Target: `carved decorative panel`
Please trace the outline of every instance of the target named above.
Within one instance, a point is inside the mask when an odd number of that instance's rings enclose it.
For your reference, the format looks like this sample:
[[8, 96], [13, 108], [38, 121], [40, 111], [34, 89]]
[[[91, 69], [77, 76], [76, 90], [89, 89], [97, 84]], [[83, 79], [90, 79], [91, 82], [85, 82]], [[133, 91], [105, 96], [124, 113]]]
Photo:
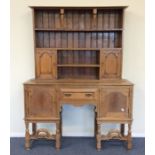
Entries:
[[101, 66], [100, 71], [100, 77], [101, 79], [108, 78], [120, 78], [121, 74], [121, 50], [117, 49], [119, 50], [115, 49], [115, 50], [108, 49], [106, 50], [101, 50], [100, 62]]
[[56, 79], [57, 74], [56, 71], [56, 62], [57, 56], [56, 51], [47, 49], [40, 50], [42, 49], [37, 49], [36, 52], [36, 73], [38, 78], [43, 79]]

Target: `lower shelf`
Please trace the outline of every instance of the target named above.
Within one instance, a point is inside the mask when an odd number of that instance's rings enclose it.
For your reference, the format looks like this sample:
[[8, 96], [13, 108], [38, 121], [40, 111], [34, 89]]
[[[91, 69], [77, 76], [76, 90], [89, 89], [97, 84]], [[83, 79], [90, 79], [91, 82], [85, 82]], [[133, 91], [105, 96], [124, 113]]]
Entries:
[[37, 129], [36, 132], [31, 135], [30, 136], [31, 139], [50, 139], [48, 140], [52, 139], [55, 139], [56, 135], [51, 133], [46, 129], [42, 129], [44, 128], [40, 129]]

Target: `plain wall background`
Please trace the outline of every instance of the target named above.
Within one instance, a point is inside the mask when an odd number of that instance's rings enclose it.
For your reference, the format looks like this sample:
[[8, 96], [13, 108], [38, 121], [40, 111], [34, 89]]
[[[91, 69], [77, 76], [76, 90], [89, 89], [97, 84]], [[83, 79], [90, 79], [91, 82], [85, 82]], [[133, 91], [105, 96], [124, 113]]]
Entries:
[[[135, 84], [134, 90], [133, 107], [133, 117], [134, 119], [132, 129], [134, 136], [144, 136], [145, 132], [145, 118], [144, 89], [144, 34], [144, 0], [89, 0], [80, 0], [76, 1], [68, 0], [59, 0], [55, 1], [47, 0], [12, 0], [11, 3], [11, 103], [10, 107], [11, 115], [10, 113], [11, 127], [10, 132], [11, 136], [23, 136], [25, 131], [24, 120], [23, 122], [24, 114], [24, 102], [23, 83], [29, 79], [34, 78], [34, 59], [33, 42], [32, 19], [31, 9], [27, 6], [94, 6], [129, 6], [125, 12], [124, 34], [123, 55], [123, 78], [127, 79], [131, 81]], [[70, 106], [64, 106], [63, 119], [63, 136], [93, 136], [93, 117], [94, 119], [93, 107], [88, 105], [83, 107], [77, 108]], [[49, 129], [51, 127], [48, 125]]]

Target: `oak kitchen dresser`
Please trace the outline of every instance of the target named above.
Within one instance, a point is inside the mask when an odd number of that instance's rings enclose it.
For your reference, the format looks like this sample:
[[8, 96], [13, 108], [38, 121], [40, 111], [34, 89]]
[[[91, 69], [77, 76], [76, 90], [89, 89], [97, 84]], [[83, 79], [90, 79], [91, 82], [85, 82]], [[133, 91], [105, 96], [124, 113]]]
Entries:
[[[40, 138], [53, 139], [56, 141], [56, 149], [60, 149], [61, 144], [62, 122], [61, 114], [63, 104], [71, 104], [75, 106], [81, 106], [87, 104], [91, 104], [95, 106], [94, 113], [95, 111], [95, 128], [96, 146], [97, 150], [101, 150], [101, 141], [113, 139], [118, 139], [127, 142], [127, 148], [131, 150], [132, 146], [131, 128], [132, 120], [132, 106], [133, 84], [127, 80], [122, 79], [122, 58], [123, 26], [124, 12], [126, 7], [119, 6], [121, 7], [31, 7], [33, 14], [34, 47], [35, 63], [35, 79], [32, 79], [24, 83], [25, 109], [25, 124], [26, 128], [25, 137], [25, 148], [29, 149], [31, 140]], [[110, 130], [107, 135], [101, 134], [101, 125], [105, 123], [116, 123], [120, 124], [120, 130]], [[37, 123], [56, 123], [56, 134], [51, 134], [47, 129], [37, 128]], [[30, 124], [32, 124], [32, 133], [30, 133]], [[127, 125], [127, 134], [125, 134], [125, 125]]]

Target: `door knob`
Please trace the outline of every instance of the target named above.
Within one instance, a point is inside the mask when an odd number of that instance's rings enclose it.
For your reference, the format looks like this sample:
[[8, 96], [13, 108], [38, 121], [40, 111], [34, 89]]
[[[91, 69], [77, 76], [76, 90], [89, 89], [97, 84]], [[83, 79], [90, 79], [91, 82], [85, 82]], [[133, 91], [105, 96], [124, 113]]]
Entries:
[[126, 110], [123, 108], [121, 108], [121, 112], [124, 112]]

